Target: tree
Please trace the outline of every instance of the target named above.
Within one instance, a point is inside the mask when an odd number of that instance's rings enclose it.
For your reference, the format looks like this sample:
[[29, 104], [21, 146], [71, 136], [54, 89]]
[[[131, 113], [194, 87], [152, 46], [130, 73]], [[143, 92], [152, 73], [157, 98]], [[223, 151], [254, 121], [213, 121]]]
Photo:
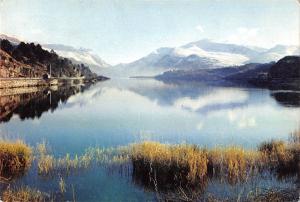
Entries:
[[1, 49], [10, 54], [11, 54], [13, 50], [13, 46], [11, 44], [8, 40], [5, 39], [0, 41], [1, 45]]

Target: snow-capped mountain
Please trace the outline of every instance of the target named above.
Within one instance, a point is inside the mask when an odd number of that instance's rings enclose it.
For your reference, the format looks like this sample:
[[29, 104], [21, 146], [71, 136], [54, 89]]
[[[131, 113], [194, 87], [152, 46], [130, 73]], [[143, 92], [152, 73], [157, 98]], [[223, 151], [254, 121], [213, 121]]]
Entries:
[[0, 39], [5, 39], [11, 42], [11, 43], [16, 45], [20, 43], [21, 42], [18, 38], [11, 36], [5, 35], [7, 34], [1, 34], [0, 32]]
[[108, 64], [103, 60], [95, 53], [92, 50], [88, 49], [80, 48], [78, 49], [71, 46], [68, 46], [60, 44], [43, 44], [42, 46], [47, 49], [49, 50], [53, 49], [58, 55], [71, 59], [74, 63], [83, 63], [89, 66], [92, 71], [99, 74], [102, 73], [101, 69], [106, 68], [111, 66]]
[[123, 74], [129, 73], [134, 73], [134, 75], [152, 75], [171, 70], [181, 70], [208, 69], [219, 68], [229, 66], [237, 66], [252, 63], [267, 63], [272, 61], [276, 61], [287, 55], [299, 55], [300, 53], [299, 47], [295, 46], [289, 46], [277, 45], [270, 49], [268, 49], [257, 47], [246, 46], [224, 43], [216, 42], [206, 39], [189, 43], [180, 47], [172, 48], [161, 48], [138, 60], [127, 64], [118, 65], [113, 68], [116, 73], [120, 68]]

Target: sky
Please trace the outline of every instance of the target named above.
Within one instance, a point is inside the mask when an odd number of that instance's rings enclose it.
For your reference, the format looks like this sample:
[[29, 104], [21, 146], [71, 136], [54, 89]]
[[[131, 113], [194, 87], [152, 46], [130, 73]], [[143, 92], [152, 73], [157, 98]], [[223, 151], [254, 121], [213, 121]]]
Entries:
[[42, 44], [49, 43], [62, 44], [91, 49], [110, 64], [115, 64], [129, 62], [144, 56], [161, 47], [175, 47], [206, 38], [216, 41], [269, 48], [277, 44], [290, 45], [299, 45], [300, 31], [300, 2], [296, 0], [159, 0], [50, 0], [0, 0], [0, 33], [18, 37], [24, 40], [38, 42]]

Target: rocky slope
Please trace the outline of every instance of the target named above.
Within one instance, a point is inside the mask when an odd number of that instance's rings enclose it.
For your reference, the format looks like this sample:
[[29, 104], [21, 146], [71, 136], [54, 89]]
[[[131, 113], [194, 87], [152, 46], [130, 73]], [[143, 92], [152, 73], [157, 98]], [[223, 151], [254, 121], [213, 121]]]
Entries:
[[16, 60], [10, 55], [4, 51], [0, 49], [0, 58], [1, 56], [0, 65], [0, 78], [19, 77], [43, 77], [41, 76], [48, 72], [46, 67], [42, 65], [36, 64], [32, 66], [25, 64]]
[[21, 42], [18, 44], [14, 44], [9, 41], [5, 39], [0, 40], [1, 48], [1, 54], [0, 77], [37, 77], [41, 78], [44, 75], [50, 72], [50, 66], [51, 68], [51, 75], [55, 77], [63, 76], [68, 77], [85, 76], [86, 78], [90, 78], [97, 77], [86, 65], [82, 64], [75, 64], [70, 60], [66, 58], [60, 57], [57, 53], [52, 50], [48, 51], [42, 48], [40, 44], [28, 43]]

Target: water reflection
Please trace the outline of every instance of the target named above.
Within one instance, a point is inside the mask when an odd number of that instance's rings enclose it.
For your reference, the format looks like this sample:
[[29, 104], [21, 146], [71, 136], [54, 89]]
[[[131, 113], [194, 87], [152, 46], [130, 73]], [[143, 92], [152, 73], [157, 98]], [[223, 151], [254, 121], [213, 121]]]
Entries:
[[18, 115], [21, 120], [39, 118], [41, 117], [43, 113], [49, 110], [52, 112], [58, 107], [59, 103], [66, 103], [69, 97], [85, 90], [89, 88], [89, 85], [83, 86], [80, 85], [76, 86], [66, 86], [60, 87], [42, 88], [38, 87], [30, 88], [22, 88], [4, 89], [0, 89], [0, 122], [8, 122], [12, 118], [14, 114]]
[[272, 93], [271, 94], [271, 95], [277, 102], [283, 106], [290, 107], [300, 107], [300, 92], [294, 91], [282, 91], [276, 92], [276, 91]]
[[[298, 125], [300, 108], [293, 106], [282, 105], [271, 95], [272, 91], [265, 89], [213, 86], [209, 86], [199, 83], [186, 83], [174, 84], [148, 79], [126, 79], [122, 80], [112, 80], [98, 83], [82, 93], [76, 93], [88, 87], [66, 87], [51, 91], [51, 104], [49, 89], [20, 95], [1, 95], [1, 121], [10, 120], [9, 122], [0, 126], [4, 131], [8, 131], [7, 135], [20, 134], [30, 142], [35, 143], [37, 139], [51, 140], [52, 145], [69, 145], [67, 140], [72, 139], [72, 143], [69, 148], [59, 147], [58, 151], [76, 151], [97, 144], [105, 146], [125, 145], [140, 140], [150, 140], [173, 143], [179, 143], [186, 142], [209, 147], [220, 144], [224, 145], [236, 144], [248, 147], [254, 147], [262, 141], [275, 138], [286, 139], [286, 135]], [[17, 114], [21, 119], [11, 119], [13, 114]], [[19, 121], [30, 117], [23, 124]], [[42, 113], [50, 110], [56, 113]], [[40, 119], [32, 120], [35, 116]]]
[[[287, 135], [298, 126], [300, 109], [296, 94], [292, 96], [264, 89], [215, 86], [209, 86], [199, 83], [165, 83], [153, 80], [125, 79], [100, 82], [90, 87], [86, 86], [77, 87], [71, 86], [55, 89], [33, 89], [29, 92], [6, 92], [0, 91], [0, 102], [1, 116], [0, 133], [8, 136], [15, 134], [32, 146], [44, 140], [52, 147], [54, 156], [58, 157], [68, 153], [72, 156], [83, 153], [86, 148], [96, 146], [107, 147], [125, 145], [142, 140], [153, 140], [165, 143], [179, 143], [186, 142], [209, 148], [219, 145], [241, 145], [247, 148], [256, 148], [263, 140], [278, 139], [287, 139]], [[156, 192], [153, 183], [149, 185], [149, 180], [133, 176], [133, 182], [140, 186], [135, 186], [128, 182], [128, 179], [122, 179], [117, 175], [109, 175], [103, 170], [96, 168], [94, 170], [82, 173], [78, 176], [68, 176], [65, 183], [74, 184], [77, 201], [93, 201], [130, 198], [134, 201], [151, 201]], [[184, 190], [185, 194], [192, 198], [203, 194], [202, 190], [205, 189], [205, 193], [220, 193], [220, 198], [228, 198], [227, 193], [239, 193], [245, 186], [236, 185], [231, 188], [225, 181], [221, 182], [212, 178], [204, 187], [197, 190]], [[50, 182], [40, 178], [31, 171], [19, 181], [19, 182], [40, 187], [47, 190], [57, 186], [57, 179]], [[249, 184], [260, 185], [260, 187], [267, 188], [276, 184], [280, 188], [290, 187], [291, 181], [277, 181], [276, 177], [271, 179], [260, 179], [248, 182]], [[182, 193], [179, 186], [177, 191], [172, 191], [174, 199]], [[159, 187], [160, 195], [166, 191]], [[253, 191], [245, 188], [245, 193]], [[45, 111], [55, 111], [54, 113], [45, 113]], [[286, 105], [281, 103], [294, 103]], [[170, 197], [169, 192], [165, 197]]]
[[146, 192], [155, 194], [156, 200], [161, 201], [274, 201], [276, 198], [276, 201], [294, 201], [298, 199], [300, 190], [297, 187], [297, 182], [294, 177], [281, 178], [281, 180], [276, 179], [276, 177], [265, 173], [255, 176], [251, 176], [245, 181], [233, 184], [218, 178], [211, 178], [200, 181], [199, 180], [197, 186], [192, 186], [168, 184], [163, 184], [156, 178], [147, 175], [142, 178], [138, 175], [133, 175], [132, 181], [138, 188], [142, 188]]
[[[163, 106], [171, 106], [177, 108], [201, 113], [205, 113], [227, 109], [231, 109], [245, 107], [250, 103], [267, 101], [268, 96], [257, 96], [257, 94], [266, 95], [268, 94], [281, 105], [287, 107], [300, 107], [300, 93], [296, 91], [271, 91], [260, 89], [244, 89], [236, 87], [227, 87], [207, 86], [204, 84], [195, 82], [177, 83], [162, 83], [164, 82], [149, 79], [141, 80], [134, 79], [132, 80], [122, 80], [105, 85], [99, 88], [95, 88], [85, 93], [82, 97], [78, 97], [69, 101], [69, 103], [80, 104], [96, 99], [109, 91], [113, 92], [117, 90], [123, 93], [126, 90], [140, 95], [149, 99], [153, 102]], [[40, 118], [42, 114], [50, 109], [53, 112], [58, 106], [60, 102], [66, 104], [69, 97], [83, 91], [87, 90], [90, 86], [87, 85], [83, 86], [67, 86], [56, 88], [43, 88], [39, 87], [10, 89], [0, 89], [0, 122], [7, 122], [12, 118], [13, 114], [19, 115], [20, 119], [24, 120], [28, 118]]]

